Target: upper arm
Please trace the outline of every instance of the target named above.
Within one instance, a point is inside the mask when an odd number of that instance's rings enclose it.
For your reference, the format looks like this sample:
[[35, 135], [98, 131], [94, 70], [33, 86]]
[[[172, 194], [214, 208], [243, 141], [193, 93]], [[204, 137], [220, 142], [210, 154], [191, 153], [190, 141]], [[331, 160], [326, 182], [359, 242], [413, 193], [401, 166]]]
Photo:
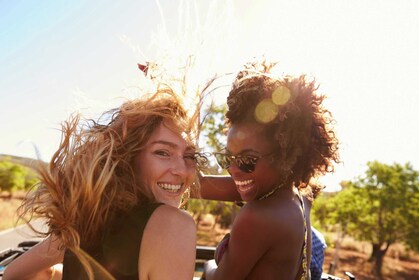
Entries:
[[61, 243], [57, 238], [48, 237], [33, 247], [8, 265], [3, 276], [3, 280], [14, 279], [30, 279], [34, 275], [54, 265], [63, 261], [64, 251], [59, 249]]
[[225, 201], [238, 201], [242, 199], [237, 191], [235, 184], [231, 176], [226, 176], [206, 175], [200, 174], [199, 178], [200, 182], [200, 193], [202, 198], [207, 199]]
[[[301, 227], [294, 214], [284, 211], [270, 215], [265, 212], [258, 211], [254, 208], [247, 207], [243, 207], [233, 224], [231, 232], [231, 236], [228, 247], [221, 260], [218, 267], [213, 273], [213, 279], [244, 279], [250, 275], [254, 276], [254, 273], [263, 273], [263, 266], [271, 262], [276, 262], [275, 272], [279, 275], [288, 275], [294, 269], [292, 265], [299, 257], [301, 253]], [[301, 211], [296, 209], [296, 213], [301, 218]]]
[[244, 211], [236, 218], [231, 231], [231, 236], [228, 247], [222, 258], [216, 271], [214, 271], [214, 279], [245, 279], [256, 264], [271, 247], [271, 239], [266, 235], [270, 233], [269, 224], [267, 224], [262, 220], [258, 219], [251, 211]]
[[143, 277], [149, 279], [192, 279], [194, 274], [196, 249], [196, 227], [193, 218], [185, 212], [173, 207], [163, 205], [155, 210], [146, 227], [143, 236], [140, 253], [139, 264], [140, 280]]

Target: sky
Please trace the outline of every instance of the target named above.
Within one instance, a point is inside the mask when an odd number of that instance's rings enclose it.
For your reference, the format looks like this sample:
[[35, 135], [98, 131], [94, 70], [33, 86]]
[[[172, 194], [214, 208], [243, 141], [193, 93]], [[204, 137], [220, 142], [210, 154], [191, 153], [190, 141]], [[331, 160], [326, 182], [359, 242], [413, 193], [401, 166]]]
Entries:
[[[336, 131], [341, 143], [340, 152], [342, 163], [337, 166], [334, 174], [328, 175], [322, 180], [330, 191], [339, 189], [339, 181], [355, 179], [366, 171], [366, 162], [376, 160], [389, 164], [410, 162], [415, 169], [419, 170], [419, 115], [415, 110], [419, 102], [417, 84], [419, 80], [419, 2], [406, 0], [299, 1], [267, 0], [197, 1], [187, 0], [133, 1], [85, 1], [81, 0], [63, 1], [14, 1], [0, 0], [0, 153], [35, 158], [37, 148], [41, 159], [48, 161], [58, 146], [60, 138], [59, 124], [75, 111], [94, 117], [102, 112], [120, 105], [125, 98], [135, 97], [134, 89], [141, 83], [140, 73], [136, 67], [137, 62], [150, 61], [166, 54], [172, 59], [183, 56], [189, 51], [199, 49], [201, 65], [196, 71], [199, 81], [210, 78], [213, 71], [226, 72], [234, 71], [247, 61], [262, 55], [278, 61], [281, 72], [288, 74], [306, 74], [316, 78], [320, 92], [327, 96], [326, 104], [336, 120]], [[216, 99], [222, 103], [228, 93], [226, 88], [217, 92]]]

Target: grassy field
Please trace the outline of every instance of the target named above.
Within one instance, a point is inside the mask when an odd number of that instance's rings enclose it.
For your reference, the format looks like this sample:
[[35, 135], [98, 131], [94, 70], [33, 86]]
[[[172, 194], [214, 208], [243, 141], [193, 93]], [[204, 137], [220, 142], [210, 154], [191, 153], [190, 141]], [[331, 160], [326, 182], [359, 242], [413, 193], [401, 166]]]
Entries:
[[22, 201], [21, 198], [0, 198], [0, 231], [13, 227], [16, 225], [17, 219], [16, 211]]

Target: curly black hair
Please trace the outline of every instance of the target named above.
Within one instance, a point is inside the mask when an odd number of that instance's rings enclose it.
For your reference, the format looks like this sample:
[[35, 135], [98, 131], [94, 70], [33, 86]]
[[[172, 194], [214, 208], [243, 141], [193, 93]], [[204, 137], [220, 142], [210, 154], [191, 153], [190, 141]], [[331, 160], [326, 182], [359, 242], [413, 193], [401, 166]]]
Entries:
[[275, 64], [264, 61], [255, 63], [247, 63], [245, 67], [237, 76], [227, 99], [228, 110], [226, 114], [227, 122], [231, 125], [236, 123], [251, 122], [257, 123], [264, 127], [266, 136], [278, 143], [278, 162], [291, 181], [300, 189], [310, 186], [314, 198], [323, 188], [310, 179], [334, 170], [333, 162], [339, 163], [338, 146], [339, 142], [334, 131], [334, 120], [331, 113], [322, 105], [325, 97], [317, 92], [318, 88], [314, 79], [309, 81], [304, 74], [298, 77], [288, 76], [276, 77], [270, 73]]

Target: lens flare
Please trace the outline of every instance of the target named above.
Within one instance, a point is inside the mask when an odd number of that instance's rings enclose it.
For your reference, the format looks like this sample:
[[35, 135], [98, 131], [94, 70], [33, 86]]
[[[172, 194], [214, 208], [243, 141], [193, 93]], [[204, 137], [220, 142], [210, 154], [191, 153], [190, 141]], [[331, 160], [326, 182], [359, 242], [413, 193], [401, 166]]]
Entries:
[[287, 103], [291, 96], [290, 91], [287, 87], [283, 86], [280, 86], [273, 92], [272, 97], [272, 101], [277, 105], [283, 105]]
[[277, 116], [278, 112], [278, 106], [271, 101], [273, 100], [267, 99], [263, 99], [256, 107], [255, 112], [255, 116], [256, 120], [262, 123], [268, 123], [273, 120]]

